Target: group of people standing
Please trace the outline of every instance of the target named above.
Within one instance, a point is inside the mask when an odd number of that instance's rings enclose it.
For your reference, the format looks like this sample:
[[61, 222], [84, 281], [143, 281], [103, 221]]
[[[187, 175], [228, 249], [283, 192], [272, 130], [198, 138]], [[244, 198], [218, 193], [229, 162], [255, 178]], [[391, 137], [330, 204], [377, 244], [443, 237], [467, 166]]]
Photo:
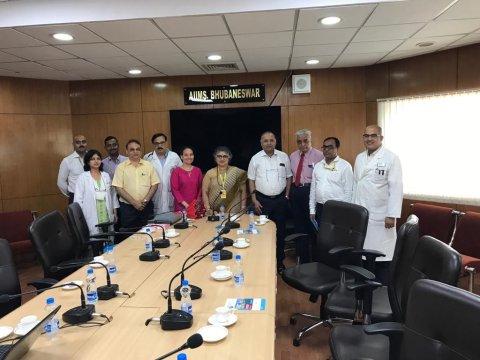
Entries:
[[[261, 150], [251, 158], [247, 171], [231, 165], [232, 153], [227, 146], [218, 146], [213, 153], [214, 166], [203, 175], [201, 170], [194, 165], [194, 150], [190, 147], [184, 147], [179, 155], [169, 149], [167, 136], [161, 133], [153, 134], [151, 141], [154, 149], [143, 157], [140, 141], [132, 139], [126, 143], [126, 157], [119, 154], [118, 140], [113, 136], [108, 136], [104, 142], [108, 156], [104, 160], [98, 150], [87, 150], [87, 141], [84, 135], [76, 135], [73, 140], [74, 152], [62, 160], [58, 176], [58, 186], [62, 193], [69, 197], [69, 201], [79, 203], [83, 210], [92, 235], [97, 232], [95, 224], [106, 221], [119, 222], [122, 228], [137, 228], [145, 225], [150, 218], [163, 213], [186, 209], [189, 215], [219, 212], [222, 205], [226, 211], [237, 212], [246, 208], [248, 195], [257, 214], [264, 214], [277, 225], [277, 271], [283, 272], [285, 226], [289, 205], [292, 213], [296, 232], [312, 233], [312, 221], [320, 222], [323, 204], [329, 200], [338, 200], [360, 204], [369, 210], [370, 216], [365, 247], [386, 253], [385, 265], [391, 260], [396, 239], [395, 219], [400, 217], [403, 193], [401, 166], [398, 157], [382, 145], [382, 129], [375, 125], [366, 127], [363, 137], [366, 150], [357, 156], [354, 168], [338, 155], [340, 140], [335, 137], [328, 137], [324, 139], [321, 151], [312, 147], [312, 132], [306, 128], [295, 133], [298, 150], [289, 155], [276, 149], [276, 136], [270, 131], [263, 133], [260, 138]], [[308, 262], [315, 258], [310, 250], [310, 242], [297, 243], [297, 254], [302, 262]]]

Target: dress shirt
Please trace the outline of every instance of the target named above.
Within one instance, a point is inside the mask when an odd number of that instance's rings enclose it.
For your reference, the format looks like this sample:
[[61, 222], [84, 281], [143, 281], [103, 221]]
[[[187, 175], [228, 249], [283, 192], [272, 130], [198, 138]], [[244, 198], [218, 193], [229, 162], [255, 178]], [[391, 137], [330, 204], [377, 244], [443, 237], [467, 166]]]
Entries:
[[[128, 194], [138, 201], [142, 201], [148, 193], [151, 187], [151, 186], [161, 183], [155, 169], [151, 163], [142, 159], [139, 161], [139, 165], [135, 167], [129, 159], [127, 160], [118, 165], [113, 178], [112, 185], [123, 189], [128, 192]], [[121, 197], [120, 196], [120, 202], [129, 203]]]
[[[315, 164], [319, 163], [324, 157], [323, 153], [319, 150], [312, 147], [308, 152], [305, 153], [302, 171], [301, 174], [300, 183], [304, 184], [312, 182], [312, 175]], [[296, 177], [296, 173], [298, 165], [300, 161], [301, 155], [301, 151], [297, 150], [290, 155], [291, 168], [294, 178]]]
[[292, 176], [290, 161], [287, 154], [281, 151], [275, 149], [273, 154], [270, 158], [263, 150], [254, 155], [250, 161], [248, 169], [248, 179], [255, 181], [255, 189], [261, 193], [268, 196], [274, 196], [278, 195], [284, 191], [286, 187], [287, 179]]
[[76, 180], [78, 176], [84, 172], [83, 164], [84, 166], [83, 158], [78, 153], [74, 151], [73, 153], [63, 159], [60, 165], [57, 181], [57, 185], [60, 190], [64, 195], [68, 196], [69, 193], [74, 193], [76, 184]]
[[110, 156], [102, 160], [103, 166], [103, 171], [107, 172], [110, 176], [111, 179], [113, 179], [116, 168], [119, 164], [128, 159], [128, 157], [119, 154], [116, 160], [113, 160]]
[[315, 165], [312, 177], [312, 183], [310, 189], [309, 206], [310, 214], [315, 214], [315, 208], [317, 203], [323, 204], [328, 200], [335, 200], [348, 202], [352, 202], [353, 180], [354, 182], [352, 167], [347, 161], [338, 156], [329, 164], [326, 163], [325, 159]]

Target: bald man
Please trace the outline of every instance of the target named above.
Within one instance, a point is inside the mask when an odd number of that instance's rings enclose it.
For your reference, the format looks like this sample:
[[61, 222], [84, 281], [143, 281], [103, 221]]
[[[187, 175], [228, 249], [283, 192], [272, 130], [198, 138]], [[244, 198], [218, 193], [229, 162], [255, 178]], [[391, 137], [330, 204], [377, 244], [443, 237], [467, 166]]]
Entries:
[[57, 186], [63, 194], [69, 198], [69, 204], [73, 202], [77, 177], [84, 172], [83, 164], [84, 166], [84, 156], [87, 150], [87, 138], [83, 135], [75, 135], [72, 144], [74, 149], [73, 153], [63, 159], [60, 165], [57, 181]]

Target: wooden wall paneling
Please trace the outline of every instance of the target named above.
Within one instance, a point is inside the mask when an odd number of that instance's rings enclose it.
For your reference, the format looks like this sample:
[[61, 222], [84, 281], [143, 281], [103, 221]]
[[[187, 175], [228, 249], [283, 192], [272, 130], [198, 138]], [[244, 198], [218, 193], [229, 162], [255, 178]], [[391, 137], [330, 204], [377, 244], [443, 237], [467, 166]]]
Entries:
[[[84, 135], [87, 139], [87, 149], [96, 149], [100, 151], [105, 155], [104, 144], [103, 140], [109, 134], [108, 129], [108, 123], [107, 118], [117, 114], [87, 114], [83, 115], [72, 115], [72, 131], [70, 143], [72, 142], [74, 135]], [[73, 146], [71, 148], [73, 152]]]
[[384, 63], [366, 67], [365, 68], [366, 83], [365, 90], [365, 97], [366, 101], [375, 101], [378, 99], [385, 98], [389, 96], [389, 67], [388, 63]]
[[289, 115], [290, 127], [292, 130], [291, 138], [296, 130], [303, 128], [309, 128], [312, 132], [312, 143], [315, 148], [320, 148], [323, 143], [323, 139], [329, 136], [334, 136], [338, 137], [341, 143], [341, 147], [339, 151], [340, 156], [353, 164], [356, 155], [363, 150], [363, 144], [361, 136], [365, 126], [365, 103], [353, 103], [347, 104], [312, 105], [308, 106], [293, 106], [289, 108]]
[[289, 115], [288, 107], [282, 105], [281, 110], [281, 134], [276, 134], [276, 136], [281, 136], [282, 142], [282, 146], [281, 150], [286, 153], [289, 154], [293, 151], [291, 146], [291, 142], [292, 134], [290, 130], [290, 126]]
[[170, 149], [173, 149], [176, 144], [172, 144], [171, 140], [170, 127], [170, 120], [168, 111], [161, 112], [143, 112], [143, 144], [144, 154], [153, 150], [153, 146], [151, 143], [151, 138], [153, 134], [158, 133], [164, 133], [168, 138], [168, 145]]
[[3, 211], [7, 212], [11, 211], [28, 210], [33, 210], [38, 211], [39, 215], [42, 215], [55, 210], [58, 210], [62, 212], [67, 208], [68, 204], [68, 198], [61, 194], [54, 194], [52, 195], [44, 195], [20, 198], [11, 199], [7, 199], [3, 200]]
[[106, 80], [72, 81], [70, 85], [71, 110], [72, 114], [85, 114], [106, 113], [129, 112], [141, 112], [141, 79], [109, 79]]
[[14, 93], [12, 88], [16, 79], [8, 77], [0, 77], [0, 113], [7, 113], [9, 114], [14, 112], [14, 103], [13, 99], [14, 97]]
[[480, 44], [477, 44], [469, 46], [463, 47], [457, 49], [458, 53], [458, 90], [469, 89], [476, 89], [480, 88]]
[[391, 97], [438, 93], [457, 90], [457, 49], [444, 51], [391, 62], [389, 66], [390, 70], [390, 78], [389, 80]]
[[340, 103], [361, 102], [365, 102], [365, 69], [362, 67], [354, 68], [339, 68], [335, 69], [305, 70], [298, 70], [293, 73], [298, 74], [311, 73], [311, 94], [293, 94], [289, 93], [289, 105], [306, 105], [317, 104]]
[[367, 101], [366, 104], [366, 123], [367, 125], [376, 124], [378, 123], [378, 105], [376, 101]]
[[199, 76], [185, 76], [165, 77], [147, 78], [141, 79], [142, 103], [142, 111], [167, 111], [177, 109], [193, 109], [212, 108], [212, 105], [208, 104], [204, 105], [184, 105], [183, 90], [184, 87], [212, 86], [212, 78], [208, 75], [203, 75]]

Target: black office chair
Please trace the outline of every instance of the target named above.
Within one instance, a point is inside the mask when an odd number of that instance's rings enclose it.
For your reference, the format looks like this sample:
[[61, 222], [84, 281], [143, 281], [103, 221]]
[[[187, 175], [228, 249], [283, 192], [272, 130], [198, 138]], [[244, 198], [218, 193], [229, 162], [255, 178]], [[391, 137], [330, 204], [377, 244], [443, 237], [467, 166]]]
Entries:
[[[480, 297], [464, 290], [438, 282], [426, 279], [422, 279], [415, 282], [410, 292], [406, 314], [405, 324], [387, 322], [364, 326], [365, 335], [361, 337], [361, 342], [356, 338], [336, 335], [335, 350], [342, 349], [342, 357], [334, 356], [335, 359], [358, 359], [365, 358], [379, 360], [385, 359], [394, 360], [438, 359], [449, 360], [480, 360], [480, 347], [478, 343], [478, 330], [480, 322]], [[358, 345], [352, 350], [351, 342]]]
[[[403, 318], [408, 305], [408, 300], [413, 299], [409, 296], [413, 284], [420, 279], [429, 279], [452, 285], [457, 283], [461, 268], [461, 257], [459, 253], [444, 243], [430, 236], [424, 236], [418, 242], [411, 263], [405, 265], [409, 270], [402, 273], [402, 277], [397, 283], [392, 285], [396, 293], [394, 303], [398, 301], [399, 309], [393, 306], [394, 318]], [[332, 353], [332, 358], [336, 360], [345, 360], [367, 358], [379, 360], [389, 358], [388, 347], [388, 338], [382, 335], [374, 337], [364, 334], [364, 328], [372, 325], [341, 325], [333, 328], [330, 335], [330, 346]], [[450, 326], [448, 321], [441, 326]], [[368, 313], [372, 309], [366, 309]]]
[[[0, 239], [0, 294], [17, 294], [21, 292], [21, 289], [10, 246], [7, 240], [3, 239]], [[21, 305], [21, 298], [17, 298], [5, 303], [0, 304], [0, 318], [12, 311]]]
[[[67, 218], [69, 227], [72, 235], [78, 246], [76, 257], [99, 256], [103, 251], [103, 245], [105, 241], [103, 240], [96, 241], [92, 239], [83, 211], [78, 203], [71, 203], [67, 209]], [[114, 224], [110, 222], [109, 222], [96, 225], [102, 233], [107, 233], [110, 225]]]
[[[400, 304], [403, 291], [404, 282], [409, 270], [419, 239], [419, 219], [414, 215], [410, 215], [406, 222], [399, 229], [394, 253], [389, 271], [390, 276], [388, 282], [394, 285], [390, 287], [384, 286], [375, 289], [372, 294], [365, 295], [361, 290], [357, 291], [353, 291], [348, 289], [353, 284], [349, 283], [341, 283], [330, 294], [326, 304], [325, 308], [330, 318], [353, 319], [353, 323], [359, 323], [368, 324], [383, 321], [403, 321], [403, 313]], [[370, 313], [365, 313], [365, 307], [370, 308]], [[373, 267], [367, 270], [374, 271]], [[374, 253], [372, 257], [376, 257]]]
[[344, 202], [329, 200], [324, 205], [317, 238], [317, 254], [319, 261], [297, 265], [282, 272], [282, 279], [289, 285], [299, 290], [310, 294], [310, 300], [314, 301], [321, 295], [320, 316], [298, 313], [291, 316], [290, 323], [295, 325], [297, 315], [316, 321], [313, 325], [305, 327], [298, 332], [296, 337], [293, 341], [294, 346], [299, 346], [304, 334], [321, 325], [329, 325], [324, 309], [328, 295], [339, 283], [341, 276], [340, 265], [347, 263], [358, 263], [359, 257], [350, 257], [349, 252], [353, 249], [362, 249], [366, 234], [368, 222], [368, 210], [361, 206]]
[[[44, 277], [60, 280], [72, 273], [83, 265], [72, 266], [72, 263], [85, 263], [91, 261], [92, 257], [84, 258], [77, 258], [78, 245], [71, 235], [63, 217], [59, 211], [53, 211], [34, 220], [30, 227], [30, 235], [44, 271]], [[63, 269], [55, 268], [56, 266], [61, 267], [70, 267]]]

